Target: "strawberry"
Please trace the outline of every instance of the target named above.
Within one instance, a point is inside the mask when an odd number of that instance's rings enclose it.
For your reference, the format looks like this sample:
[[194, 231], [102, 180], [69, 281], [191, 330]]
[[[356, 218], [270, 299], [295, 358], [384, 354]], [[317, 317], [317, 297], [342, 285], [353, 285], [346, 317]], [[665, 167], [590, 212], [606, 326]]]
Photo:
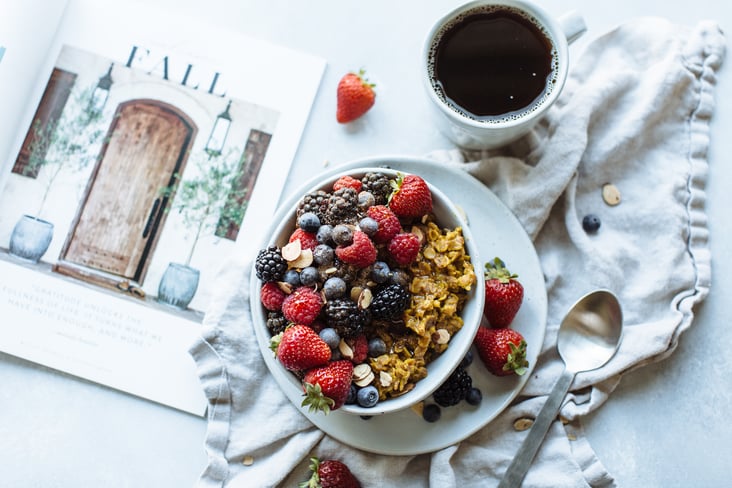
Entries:
[[426, 182], [419, 176], [410, 174], [406, 176], [399, 174], [396, 180], [392, 180], [392, 185], [393, 191], [390, 197], [388, 205], [391, 209], [399, 218], [410, 219], [414, 219], [422, 217], [432, 211], [432, 199], [431, 192]]
[[390, 255], [399, 266], [406, 266], [412, 263], [418, 256], [421, 245], [418, 237], [412, 233], [400, 233], [393, 237], [389, 242], [387, 248]]
[[270, 311], [279, 311], [286, 296], [286, 294], [279, 287], [276, 282], [267, 282], [261, 287], [260, 296], [261, 302], [266, 309]]
[[518, 331], [508, 328], [496, 329], [480, 326], [474, 340], [479, 356], [486, 367], [491, 373], [497, 376], [505, 376], [513, 374], [522, 375], [526, 372], [529, 364], [526, 358], [526, 342], [523, 337]]
[[401, 225], [398, 218], [390, 208], [384, 205], [373, 205], [367, 209], [367, 215], [378, 223], [378, 231], [372, 236], [375, 243], [386, 243], [402, 230]]
[[304, 249], [308, 249], [312, 250], [319, 244], [316, 237], [315, 233], [305, 231], [301, 228], [296, 228], [289, 238], [288, 242], [292, 242], [296, 240], [300, 240], [301, 248]]
[[336, 247], [335, 252], [336, 256], [343, 262], [360, 268], [364, 268], [374, 263], [377, 257], [377, 249], [366, 233], [356, 229], [353, 233], [353, 239], [351, 244], [347, 245], [340, 245]]
[[495, 258], [493, 262], [485, 263], [485, 294], [484, 315], [492, 327], [500, 328], [509, 326], [515, 317], [522, 303], [524, 291], [522, 284], [517, 280], [518, 276], [510, 272], [499, 258]]
[[341, 78], [337, 87], [337, 109], [336, 118], [339, 123], [348, 123], [360, 117], [364, 114], [374, 105], [375, 99], [374, 84], [369, 83], [364, 77], [365, 72], [361, 70], [357, 73], [348, 73]]
[[321, 295], [309, 287], [302, 286], [296, 289], [289, 295], [284, 300], [282, 304], [282, 313], [287, 320], [298, 324], [309, 325], [316, 319], [320, 312], [323, 304]]
[[314, 330], [307, 326], [298, 324], [287, 327], [281, 335], [273, 337], [272, 349], [276, 346], [276, 356], [286, 369], [294, 371], [301, 370], [306, 370], [315, 367], [324, 365], [328, 363], [331, 357], [331, 350], [327, 343], [324, 342]]
[[337, 191], [337, 190], [345, 187], [349, 187], [353, 189], [357, 192], [361, 192], [363, 185], [361, 181], [352, 177], [353, 176], [345, 175], [338, 178], [333, 185], [333, 191]]
[[308, 369], [303, 379], [304, 399], [301, 406], [307, 406], [311, 412], [321, 411], [326, 414], [341, 407], [345, 402], [349, 394], [354, 366], [350, 360], [342, 359], [343, 360], [332, 361], [324, 366]]
[[313, 456], [310, 467], [312, 474], [310, 479], [299, 484], [299, 488], [360, 488], [361, 486], [346, 464], [338, 460], [330, 459], [321, 461]]

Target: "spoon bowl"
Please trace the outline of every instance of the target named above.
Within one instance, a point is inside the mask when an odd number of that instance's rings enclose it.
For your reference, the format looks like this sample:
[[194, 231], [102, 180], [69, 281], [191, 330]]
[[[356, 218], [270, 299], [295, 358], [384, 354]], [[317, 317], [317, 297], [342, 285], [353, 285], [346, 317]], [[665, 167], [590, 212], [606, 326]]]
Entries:
[[557, 348], [565, 367], [541, 410], [499, 485], [499, 488], [519, 487], [551, 424], [556, 418], [563, 401], [577, 373], [596, 369], [606, 364], [613, 356], [620, 345], [622, 334], [622, 311], [617, 297], [610, 291], [601, 289], [589, 293], [580, 298], [570, 309], [560, 324], [557, 341]]

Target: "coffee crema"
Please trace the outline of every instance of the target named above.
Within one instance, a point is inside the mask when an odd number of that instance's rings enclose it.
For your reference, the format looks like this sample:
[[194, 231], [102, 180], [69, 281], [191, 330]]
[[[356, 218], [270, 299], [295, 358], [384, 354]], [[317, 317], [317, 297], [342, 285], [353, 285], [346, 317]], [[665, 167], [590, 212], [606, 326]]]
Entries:
[[437, 34], [430, 49], [428, 67], [431, 83], [438, 96], [459, 112], [470, 118], [485, 122], [501, 122], [520, 118], [522, 114], [533, 111], [551, 91], [557, 77], [556, 51], [547, 33], [537, 22], [521, 11], [503, 6], [480, 10], [473, 10], [455, 18]]

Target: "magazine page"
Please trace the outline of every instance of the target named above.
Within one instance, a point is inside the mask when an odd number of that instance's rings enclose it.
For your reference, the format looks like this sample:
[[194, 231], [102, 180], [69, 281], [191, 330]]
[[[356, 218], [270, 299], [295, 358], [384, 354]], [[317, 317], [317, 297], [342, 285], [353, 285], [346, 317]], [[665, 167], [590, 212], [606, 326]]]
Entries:
[[[16, 132], [3, 157], [3, 186], [0, 192], [0, 350], [194, 414], [204, 414], [205, 402], [188, 349], [198, 334], [210, 300], [216, 296], [217, 274], [232, 256], [248, 256], [258, 244], [258, 233], [271, 219], [326, 65], [323, 60], [199, 23], [130, 3], [70, 1], [29, 95], [23, 94], [26, 106], [15, 122]], [[298, 73], [298, 84], [291, 84], [291, 73]]]

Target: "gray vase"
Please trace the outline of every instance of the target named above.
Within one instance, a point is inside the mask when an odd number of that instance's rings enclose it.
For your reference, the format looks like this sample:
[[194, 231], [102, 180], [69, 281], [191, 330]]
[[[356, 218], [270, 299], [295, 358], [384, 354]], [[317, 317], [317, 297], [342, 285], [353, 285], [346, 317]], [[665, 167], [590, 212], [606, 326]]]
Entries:
[[180, 309], [186, 309], [196, 293], [199, 281], [200, 272], [196, 269], [182, 264], [174, 263], [170, 263], [163, 275], [159, 284], [157, 301], [161, 303]]
[[52, 223], [46, 221], [30, 215], [23, 215], [16, 224], [12, 232], [9, 245], [9, 251], [11, 255], [28, 262], [37, 263], [47, 250], [52, 240], [54, 227]]

